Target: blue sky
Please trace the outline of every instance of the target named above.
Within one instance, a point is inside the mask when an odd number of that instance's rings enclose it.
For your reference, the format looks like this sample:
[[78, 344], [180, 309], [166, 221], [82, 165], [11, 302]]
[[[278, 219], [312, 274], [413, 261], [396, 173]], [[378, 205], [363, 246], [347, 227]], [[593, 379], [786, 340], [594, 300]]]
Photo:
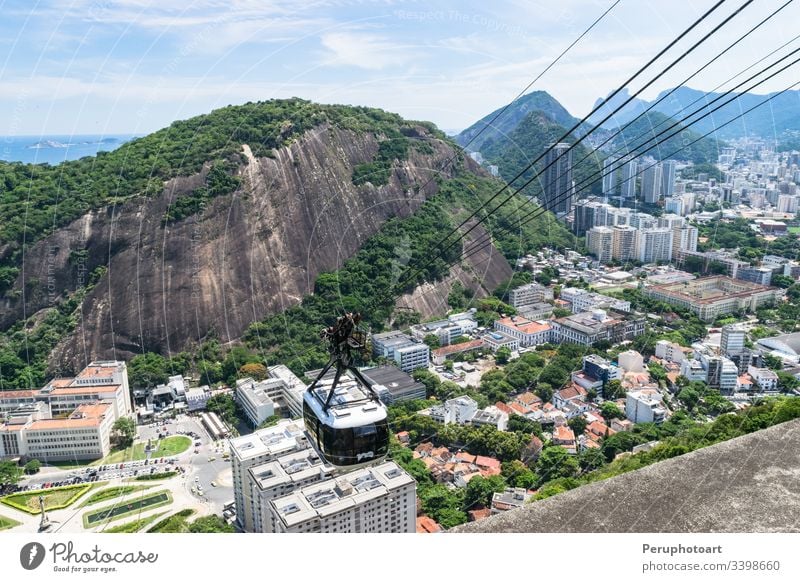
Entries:
[[[612, 0], [542, 0], [419, 2], [352, 0], [296, 2], [285, 0], [0, 0], [0, 135], [108, 133], [147, 133], [181, 119], [229, 104], [294, 95], [316, 101], [378, 106], [411, 118], [431, 120], [444, 129], [461, 129], [511, 99], [611, 4]], [[549, 91], [576, 116], [587, 114], [598, 97], [607, 94], [713, 3], [709, 0], [622, 0], [603, 22], [533, 88]], [[800, 9], [794, 4], [689, 85], [707, 90], [795, 35]], [[649, 98], [686, 77], [691, 66], [697, 67], [784, 1], [756, 0], [718, 37], [646, 93]], [[766, 90], [777, 90], [790, 83], [791, 75], [778, 77]], [[743, 3], [731, 0], [719, 12], [717, 21]]]

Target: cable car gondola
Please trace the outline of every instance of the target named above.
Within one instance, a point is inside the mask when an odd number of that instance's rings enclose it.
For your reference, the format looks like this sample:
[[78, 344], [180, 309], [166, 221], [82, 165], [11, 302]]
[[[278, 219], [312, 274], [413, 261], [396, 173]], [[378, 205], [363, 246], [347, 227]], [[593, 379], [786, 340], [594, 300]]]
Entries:
[[[304, 422], [308, 436], [320, 454], [329, 464], [340, 467], [354, 468], [383, 458], [388, 453], [389, 433], [386, 409], [368, 382], [353, 364], [353, 351], [365, 349], [364, 334], [358, 328], [359, 314], [348, 313], [338, 318], [335, 325], [322, 331], [322, 338], [329, 342], [330, 360], [305, 392], [303, 405]], [[334, 365], [336, 370], [332, 379], [323, 379]]]

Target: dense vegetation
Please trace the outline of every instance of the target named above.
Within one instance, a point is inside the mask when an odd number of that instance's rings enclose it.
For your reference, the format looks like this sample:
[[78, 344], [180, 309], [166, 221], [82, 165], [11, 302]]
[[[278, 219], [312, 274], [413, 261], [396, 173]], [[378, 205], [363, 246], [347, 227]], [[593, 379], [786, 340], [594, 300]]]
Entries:
[[166, 211], [162, 221], [166, 224], [171, 224], [182, 220], [201, 211], [208, 202], [214, 198], [232, 193], [238, 189], [241, 184], [241, 179], [228, 174], [222, 164], [214, 164], [209, 170], [205, 179], [205, 185], [195, 190], [191, 193], [177, 198]]
[[[272, 150], [288, 143], [307, 130], [325, 123], [356, 132], [392, 133], [407, 127], [422, 125], [437, 136], [444, 137], [429, 124], [405, 121], [398, 115], [371, 108], [318, 104], [295, 98], [228, 106], [187, 120], [175, 122], [168, 127], [125, 144], [111, 152], [101, 152], [96, 156], [65, 162], [56, 166], [0, 162], [0, 239], [7, 248], [0, 247], [0, 268], [15, 269], [24, 243], [29, 244], [90, 210], [106, 204], [114, 204], [136, 195], [153, 196], [162, 193], [164, 181], [176, 176], [195, 174], [208, 162], [241, 162], [241, 143], [249, 144], [255, 156], [272, 156]], [[0, 279], [8, 278], [8, 271], [0, 273]]]
[[[105, 271], [105, 267], [99, 267], [92, 273], [86, 286], [80, 288], [64, 300], [58, 300], [54, 306], [24, 320], [20, 320], [8, 329], [0, 333], [0, 389], [26, 389], [43, 386], [46, 379], [47, 358], [62, 337], [74, 330], [80, 315], [81, 304], [85, 296], [96, 284]], [[68, 375], [75, 370], [60, 369], [55, 371], [57, 375]]]

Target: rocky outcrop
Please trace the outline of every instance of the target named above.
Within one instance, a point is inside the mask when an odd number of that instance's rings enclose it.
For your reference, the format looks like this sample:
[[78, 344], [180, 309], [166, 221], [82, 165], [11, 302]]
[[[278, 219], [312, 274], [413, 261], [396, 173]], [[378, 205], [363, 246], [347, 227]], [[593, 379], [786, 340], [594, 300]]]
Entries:
[[[502, 283], [512, 277], [513, 272], [506, 258], [492, 245], [488, 245], [477, 251], [488, 238], [488, 234], [481, 224], [465, 235], [462, 244], [464, 261], [451, 267], [449, 275], [435, 284], [425, 283], [416, 287], [412, 293], [408, 293], [398, 298], [396, 305], [400, 308], [409, 308], [418, 312], [423, 320], [443, 314], [449, 310], [448, 295], [457, 280], [463, 287], [472, 291], [474, 297], [479, 299], [487, 296]], [[475, 248], [476, 252], [472, 254], [469, 248]]]
[[[212, 330], [224, 341], [236, 340], [250, 323], [291, 306], [312, 290], [318, 273], [339, 268], [389, 217], [408, 217], [437, 190], [435, 180], [419, 191], [430, 177], [430, 168], [440, 168], [453, 152], [448, 143], [428, 138], [433, 154], [410, 148], [408, 159], [397, 163], [388, 184], [354, 186], [351, 177], [354, 166], [373, 160], [380, 138], [370, 133], [359, 133], [324, 124], [304, 134], [289, 146], [273, 151], [270, 157], [255, 158], [247, 144], [242, 145], [242, 162], [236, 170], [243, 186], [235, 193], [210, 200], [198, 213], [174, 224], [164, 225], [162, 218], [172, 202], [203, 184], [207, 166], [200, 174], [169, 180], [159, 197], [134, 199], [88, 213], [27, 249], [22, 272], [0, 313], [0, 324], [4, 327], [47, 307], [88, 281], [91, 272], [100, 265], [108, 268], [82, 303], [76, 331], [62, 341], [50, 359], [54, 363], [78, 366], [93, 358], [124, 358], [147, 350], [173, 354], [194, 341], [202, 341]], [[490, 281], [507, 277], [507, 263], [492, 261]], [[425, 128], [418, 127], [419, 136], [430, 137]], [[474, 264], [480, 279], [481, 266]]]

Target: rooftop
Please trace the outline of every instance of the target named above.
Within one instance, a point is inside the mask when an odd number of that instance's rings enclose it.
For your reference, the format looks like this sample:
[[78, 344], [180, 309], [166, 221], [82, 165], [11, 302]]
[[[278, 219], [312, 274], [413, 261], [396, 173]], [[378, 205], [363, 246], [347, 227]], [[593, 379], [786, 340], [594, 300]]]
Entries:
[[525, 334], [534, 334], [549, 330], [551, 327], [549, 323], [542, 321], [531, 321], [526, 318], [517, 316], [512, 316], [498, 320], [497, 323], [504, 326], [515, 329]]
[[282, 420], [275, 426], [259, 430], [251, 434], [229, 440], [232, 453], [242, 460], [260, 456], [271, 456], [275, 457], [299, 449], [307, 447], [307, 442], [301, 421], [294, 421]]
[[461, 526], [450, 531], [461, 533], [500, 532], [675, 532], [800, 532], [800, 508], [797, 476], [800, 472], [800, 457], [796, 453], [800, 443], [800, 418], [708, 447], [606, 480], [595, 482], [477, 523]]
[[774, 288], [751, 282], [734, 279], [724, 276], [713, 276], [700, 278], [689, 282], [651, 286], [645, 291], [661, 293], [666, 296], [696, 303], [702, 305], [707, 305], [723, 299], [746, 297], [756, 293], [773, 290]]

